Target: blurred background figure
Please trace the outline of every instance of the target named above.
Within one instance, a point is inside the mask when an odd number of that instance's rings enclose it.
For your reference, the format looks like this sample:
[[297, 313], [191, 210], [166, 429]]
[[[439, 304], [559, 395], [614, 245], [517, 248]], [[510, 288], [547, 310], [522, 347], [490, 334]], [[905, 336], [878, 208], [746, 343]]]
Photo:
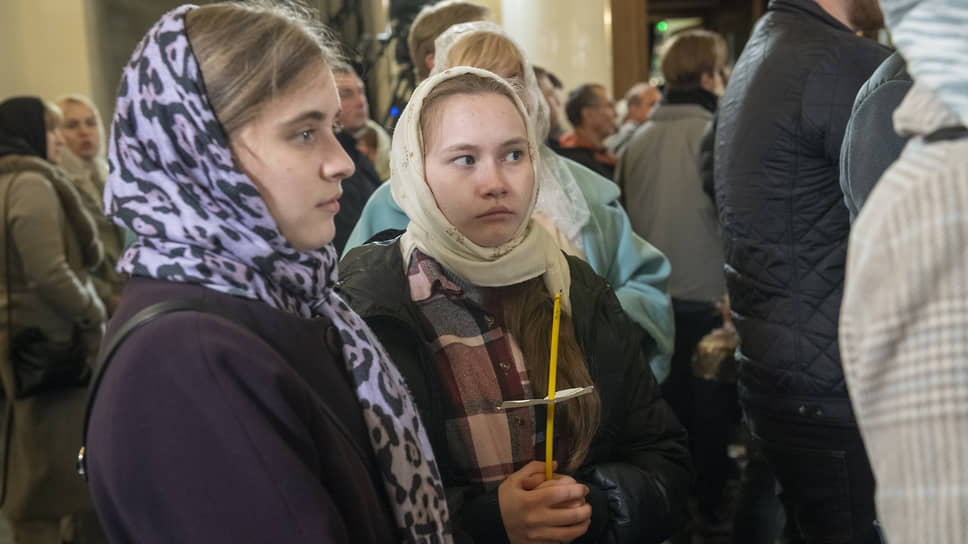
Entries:
[[[700, 340], [723, 323], [717, 303], [725, 296], [722, 245], [714, 206], [708, 195], [703, 192], [699, 169], [699, 147], [704, 132], [716, 109], [722, 86], [721, 74], [726, 60], [726, 42], [719, 34], [701, 30], [691, 30], [676, 35], [664, 44], [661, 67], [666, 83], [665, 96], [646, 122], [637, 130], [619, 156], [615, 180], [623, 193], [623, 200], [636, 233], [651, 242], [668, 257], [672, 268], [669, 284], [675, 318], [676, 333], [670, 375], [662, 385], [663, 395], [689, 433], [691, 453], [697, 462], [698, 523], [721, 524], [729, 519], [721, 507], [730, 461], [726, 455], [734, 401], [731, 389], [693, 376], [692, 361]], [[630, 113], [642, 114], [639, 108], [630, 107]]]
[[840, 160], [840, 181], [851, 222], [856, 218], [865, 201], [881, 176], [898, 157], [908, 141], [908, 137], [899, 135], [894, 129], [893, 114], [913, 84], [904, 59], [899, 52], [895, 52], [882, 63], [858, 92], [845, 133]]
[[[612, 136], [609, 145], [609, 150], [614, 154], [618, 155], [631, 138], [636, 129], [645, 123], [653, 109], [662, 98], [662, 91], [646, 82], [640, 82], [631, 87], [624, 97], [627, 110], [627, 114], [617, 133]], [[723, 52], [725, 58], [725, 48]]]
[[413, 20], [410, 25], [407, 40], [408, 47], [416, 76], [416, 83], [421, 82], [429, 76], [434, 65], [435, 49], [435, 40], [452, 25], [463, 23], [487, 20], [490, 16], [490, 10], [486, 7], [477, 3], [464, 0], [444, 0], [439, 2], [425, 6]]
[[877, 480], [877, 509], [889, 544], [937, 543], [950, 544], [968, 542], [968, 381], [968, 254], [964, 251], [968, 233], [968, 39], [968, 5], [944, 0], [881, 0], [888, 27], [915, 83], [893, 114], [893, 127], [900, 136], [910, 138], [899, 159], [881, 176], [852, 227], [840, 328], [841, 351], [851, 398]]
[[376, 145], [371, 147], [374, 156], [371, 160], [381, 181], [389, 179], [389, 161], [390, 137], [382, 127], [370, 118], [370, 110], [364, 82], [350, 65], [340, 66], [338, 71], [334, 70], [334, 76], [341, 101], [340, 123], [344, 132], [349, 133], [358, 141], [366, 130], [376, 135]]
[[562, 83], [554, 74], [539, 66], [534, 66], [534, 71], [537, 82], [548, 107], [549, 113], [549, 132], [546, 140], [546, 144], [553, 149], [560, 149], [559, 140], [564, 131], [561, 123], [562, 111], [562, 105], [559, 93], [563, 87]]
[[559, 140], [562, 155], [579, 163], [609, 179], [613, 179], [616, 157], [604, 145], [605, 140], [616, 131], [616, 113], [614, 100], [606, 88], [600, 84], [586, 83], [570, 91], [565, 104], [565, 110], [568, 120], [573, 125], [573, 130], [562, 135]]
[[377, 149], [379, 144], [378, 139], [377, 132], [370, 127], [367, 127], [357, 134], [357, 150], [368, 158], [372, 162], [376, 160], [377, 154]]
[[96, 223], [98, 234], [104, 249], [104, 261], [92, 274], [92, 280], [110, 315], [116, 306], [126, 278], [115, 270], [124, 246], [125, 233], [123, 229], [112, 222], [106, 217], [103, 206], [103, 195], [108, 166], [105, 156], [106, 133], [98, 110], [89, 98], [79, 95], [68, 95], [58, 100], [64, 119], [62, 131], [66, 145], [59, 165], [69, 173], [77, 188], [86, 209]]
[[[735, 325], [740, 337], [738, 391], [755, 447], [762, 451], [775, 474], [791, 532], [798, 542], [815, 543], [843, 542], [872, 544], [880, 541], [875, 529], [874, 480], [846, 389], [837, 338], [849, 220], [839, 182], [839, 158], [844, 134], [857, 91], [891, 51], [856, 32], [879, 28], [883, 22], [876, 0], [772, 0], [737, 62], [720, 105], [715, 140], [715, 191], [723, 240], [727, 283]], [[738, 541], [751, 542], [755, 539], [737, 534]]]
[[90, 272], [101, 263], [102, 250], [95, 224], [67, 174], [56, 166], [65, 147], [60, 128], [63, 119], [58, 108], [35, 97], [16, 97], [0, 103], [0, 202], [3, 214], [0, 255], [4, 328], [0, 332], [3, 354], [0, 360], [0, 378], [5, 396], [0, 465], [2, 512], [11, 524], [16, 544], [105, 543], [85, 483], [75, 474], [74, 463], [81, 436], [87, 394], [86, 383], [106, 317], [105, 309], [90, 280]]
[[[342, 129], [337, 137], [344, 150], [352, 159], [355, 169], [353, 174], [341, 181], [342, 195], [339, 200], [340, 210], [334, 219], [335, 233], [332, 243], [336, 248], [337, 254], [341, 253], [369, 198], [380, 185], [382, 178], [371, 159], [360, 147], [358, 136], [369, 130], [377, 141], [375, 149], [365, 142], [362, 147], [376, 155], [379, 161], [379, 130], [388, 138], [380, 125], [370, 126], [369, 109], [362, 80], [350, 65], [344, 62], [334, 63], [332, 69], [333, 75], [340, 98], [341, 108], [338, 121]], [[386, 155], [387, 178], [389, 176], [389, 155]], [[389, 154], [389, 145], [385, 145], [385, 151]]]

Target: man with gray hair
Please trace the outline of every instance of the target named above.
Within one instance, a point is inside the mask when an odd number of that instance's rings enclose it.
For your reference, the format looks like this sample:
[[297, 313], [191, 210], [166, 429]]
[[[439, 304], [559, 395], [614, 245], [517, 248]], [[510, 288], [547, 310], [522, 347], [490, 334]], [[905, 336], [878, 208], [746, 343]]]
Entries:
[[647, 121], [653, 109], [663, 97], [659, 89], [646, 82], [639, 82], [632, 86], [626, 93], [624, 98], [627, 109], [627, 114], [624, 122], [609, 143], [609, 150], [617, 156], [629, 141], [636, 130]]

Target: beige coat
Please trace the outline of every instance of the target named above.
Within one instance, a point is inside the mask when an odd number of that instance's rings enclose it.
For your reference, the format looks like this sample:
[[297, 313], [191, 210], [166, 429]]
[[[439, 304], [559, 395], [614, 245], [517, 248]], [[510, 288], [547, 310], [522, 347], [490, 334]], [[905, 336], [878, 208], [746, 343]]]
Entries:
[[56, 519], [64, 515], [91, 509], [86, 487], [73, 471], [74, 461], [80, 443], [86, 396], [86, 388], [71, 388], [13, 401], [14, 376], [9, 354], [10, 323], [6, 320], [9, 307], [13, 328], [39, 327], [52, 339], [63, 340], [70, 339], [75, 323], [84, 329], [93, 353], [105, 320], [105, 310], [86, 272], [100, 263], [102, 254], [93, 221], [84, 209], [79, 196], [65, 173], [39, 158], [12, 155], [0, 158], [0, 213], [5, 213], [5, 221], [0, 221], [0, 281], [4, 285], [0, 299], [0, 315], [5, 325], [0, 330], [0, 376], [5, 396], [1, 419], [3, 447], [0, 451], [0, 504], [6, 517], [14, 521]]
[[108, 166], [102, 157], [87, 161], [78, 157], [65, 147], [59, 166], [69, 174], [77, 189], [83, 205], [94, 221], [104, 250], [104, 259], [101, 265], [92, 271], [91, 277], [97, 291], [103, 302], [107, 305], [113, 296], [119, 295], [127, 278], [115, 270], [116, 264], [124, 249], [124, 230], [115, 224], [104, 214], [103, 203], [103, 196]]

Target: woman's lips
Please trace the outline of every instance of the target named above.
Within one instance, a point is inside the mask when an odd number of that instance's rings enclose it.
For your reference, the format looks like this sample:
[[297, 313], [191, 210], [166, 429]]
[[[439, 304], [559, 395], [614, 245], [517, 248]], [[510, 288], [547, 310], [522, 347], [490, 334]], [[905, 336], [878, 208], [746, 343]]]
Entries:
[[511, 210], [502, 206], [494, 207], [488, 210], [484, 213], [477, 216], [478, 219], [489, 220], [501, 220], [506, 218], [512, 214]]
[[338, 213], [340, 209], [339, 199], [342, 194], [336, 195], [336, 197], [326, 201], [320, 202], [316, 207], [324, 210], [334, 214]]

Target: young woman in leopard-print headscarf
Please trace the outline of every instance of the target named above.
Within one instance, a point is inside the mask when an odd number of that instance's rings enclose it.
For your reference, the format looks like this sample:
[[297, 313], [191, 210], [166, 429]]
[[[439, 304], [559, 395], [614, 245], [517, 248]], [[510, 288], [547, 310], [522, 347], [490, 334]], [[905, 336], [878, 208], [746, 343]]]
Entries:
[[107, 342], [139, 311], [163, 300], [192, 299], [231, 315], [232, 319], [200, 311], [161, 316], [128, 336], [106, 368], [90, 414], [85, 463], [96, 506], [111, 540], [146, 542], [451, 542], [448, 513], [436, 465], [424, 430], [404, 382], [367, 326], [333, 291], [337, 276], [333, 216], [339, 211], [340, 183], [354, 168], [332, 132], [340, 106], [330, 68], [337, 57], [307, 14], [250, 4], [228, 3], [180, 7], [162, 17], [146, 34], [123, 73], [109, 144], [110, 173], [105, 194], [105, 212], [138, 238], [119, 260], [119, 268], [132, 276], [107, 331]]

